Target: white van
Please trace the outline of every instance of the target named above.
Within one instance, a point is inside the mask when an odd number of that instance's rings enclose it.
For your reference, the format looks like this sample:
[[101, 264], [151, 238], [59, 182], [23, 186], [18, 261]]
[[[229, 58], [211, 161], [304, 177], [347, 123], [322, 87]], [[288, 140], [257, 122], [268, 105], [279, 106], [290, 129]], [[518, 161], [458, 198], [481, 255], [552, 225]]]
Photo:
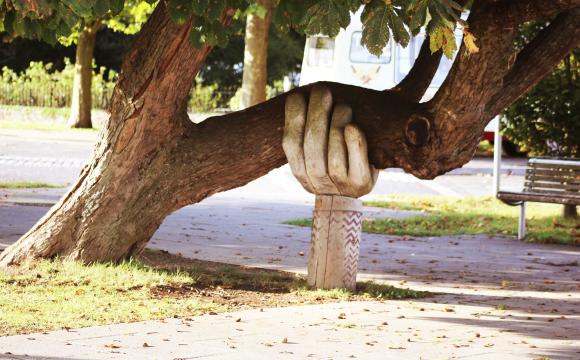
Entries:
[[[306, 43], [300, 78], [300, 86], [319, 81], [331, 81], [348, 84], [379, 90], [391, 88], [400, 82], [410, 70], [419, 52], [425, 37], [422, 33], [411, 39], [406, 49], [390, 40], [379, 58], [371, 53], [361, 44], [362, 33], [361, 9], [351, 15], [351, 24], [345, 29], [341, 29], [338, 35], [334, 38], [320, 35], [308, 37]], [[443, 57], [437, 72], [424, 99], [431, 98], [446, 76], [452, 64], [452, 60]], [[462, 37], [462, 30], [456, 30], [456, 40], [459, 47]]]

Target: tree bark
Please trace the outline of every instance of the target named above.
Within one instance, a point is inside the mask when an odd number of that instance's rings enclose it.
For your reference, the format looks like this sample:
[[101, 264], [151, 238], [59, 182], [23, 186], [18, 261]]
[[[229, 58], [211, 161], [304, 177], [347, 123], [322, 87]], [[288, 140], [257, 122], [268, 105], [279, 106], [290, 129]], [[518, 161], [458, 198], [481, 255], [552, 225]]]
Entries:
[[273, 6], [273, 0], [259, 0], [255, 2], [266, 10], [266, 15], [262, 18], [253, 14], [249, 15], [247, 19], [245, 35], [244, 63], [242, 85], [242, 97], [241, 102], [242, 108], [247, 108], [265, 101], [267, 96], [266, 92], [267, 80], [267, 60], [269, 31]]
[[68, 122], [68, 125], [73, 128], [92, 128], [91, 114], [92, 104], [92, 94], [91, 90], [92, 78], [92, 70], [93, 56], [96, 38], [96, 34], [100, 23], [96, 22], [84, 28], [79, 34], [77, 42], [75, 60], [75, 68], [71, 101], [71, 110]]
[[[83, 169], [77, 182], [67, 194], [28, 232], [15, 244], [1, 254], [0, 265], [18, 263], [27, 258], [48, 258], [57, 256], [86, 262], [120, 260], [140, 251], [167, 215], [189, 201], [193, 202], [206, 196], [209, 190], [200, 190], [198, 194], [191, 194], [185, 183], [202, 185], [217, 175], [210, 168], [198, 173], [184, 168], [198, 160], [187, 156], [204, 158], [206, 153], [192, 140], [195, 130], [186, 113], [187, 99], [194, 77], [210, 50], [207, 46], [194, 50], [188, 43], [191, 22], [180, 27], [173, 23], [168, 14], [164, 2], [160, 3], [136, 39], [136, 44], [124, 60], [123, 69], [114, 91], [111, 107], [111, 115], [94, 149], [92, 159]], [[190, 147], [198, 153], [187, 151]]]
[[[192, 23], [178, 26], [169, 19], [164, 1], [160, 3], [137, 38], [133, 48], [127, 56], [113, 95], [110, 118], [95, 148], [92, 159], [82, 172], [78, 181], [59, 203], [24, 236], [0, 255], [0, 266], [21, 263], [24, 259], [56, 256], [87, 262], [120, 260], [139, 253], [167, 215], [183, 206], [197, 202], [215, 193], [243, 185], [286, 163], [282, 145], [285, 94], [242, 111], [211, 118], [196, 126], [188, 119], [186, 111], [188, 95], [197, 72], [211, 49], [206, 46], [195, 50], [187, 43]], [[462, 48], [449, 76], [435, 97], [427, 103], [416, 103], [417, 91], [412, 91], [406, 96], [400, 91], [377, 91], [333, 83], [324, 83], [331, 91], [334, 101], [349, 104], [353, 110], [353, 119], [368, 137], [370, 161], [378, 168], [400, 167], [421, 178], [432, 178], [469, 161], [485, 125], [491, 117], [489, 102], [503, 85], [517, 55], [510, 45], [516, 30], [502, 28], [502, 15], [492, 2], [474, 2], [469, 21], [470, 31], [478, 38], [479, 54], [467, 54]], [[554, 42], [554, 49], [541, 61], [558, 64], [561, 42]], [[539, 79], [535, 76], [522, 78], [526, 87]], [[310, 86], [293, 89], [308, 96]], [[234, 11], [227, 11], [222, 20], [227, 24]], [[571, 33], [562, 33], [560, 37], [570, 37]], [[543, 41], [541, 47], [551, 46]]]

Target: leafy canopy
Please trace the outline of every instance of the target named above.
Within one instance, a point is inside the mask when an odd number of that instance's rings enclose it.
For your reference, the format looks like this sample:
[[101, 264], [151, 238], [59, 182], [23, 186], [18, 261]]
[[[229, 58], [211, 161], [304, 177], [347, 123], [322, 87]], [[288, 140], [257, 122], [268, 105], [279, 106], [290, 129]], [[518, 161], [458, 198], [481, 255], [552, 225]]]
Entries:
[[[451, 57], [456, 48], [454, 37], [454, 29], [457, 23], [467, 26], [458, 15], [465, 9], [453, 0], [278, 0], [273, 16], [274, 24], [281, 30], [292, 28], [307, 35], [325, 34], [332, 37], [337, 35], [341, 28], [346, 28], [350, 22], [350, 13], [364, 6], [362, 15], [363, 31], [362, 41], [371, 53], [379, 56], [390, 39], [404, 46], [408, 44], [410, 37], [416, 35], [423, 29], [431, 36], [430, 45], [433, 52], [442, 49], [446, 56]], [[0, 0], [0, 29], [13, 35], [41, 39], [52, 43], [60, 37], [68, 37], [75, 29], [94, 18], [116, 15], [122, 12], [126, 5], [124, 0]], [[191, 34], [191, 42], [193, 46], [198, 47], [203, 44], [222, 47], [227, 45], [232, 26], [222, 26], [224, 14], [232, 15], [234, 20], [241, 19], [249, 12], [261, 13], [253, 0], [167, 0], [170, 14], [174, 21], [181, 24], [191, 20], [194, 25]], [[468, 50], [477, 51], [474, 39], [466, 30], [465, 40]], [[156, 0], [145, 0], [148, 4], [153, 4]]]

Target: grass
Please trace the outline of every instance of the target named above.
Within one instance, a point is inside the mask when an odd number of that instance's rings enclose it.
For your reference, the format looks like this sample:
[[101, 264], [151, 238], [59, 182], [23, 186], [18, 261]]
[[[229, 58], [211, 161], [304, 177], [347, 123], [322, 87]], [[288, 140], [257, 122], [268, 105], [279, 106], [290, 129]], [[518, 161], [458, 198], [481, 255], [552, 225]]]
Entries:
[[128, 262], [118, 265], [99, 264], [86, 266], [73, 262], [63, 262], [53, 260], [39, 262], [29, 267], [24, 267], [9, 273], [0, 273], [0, 335], [7, 335], [74, 327], [165, 318], [179, 314], [183, 316], [200, 314], [215, 308], [213, 304], [201, 302], [195, 298], [187, 299], [154, 296], [150, 289], [168, 284], [175, 286], [194, 283], [195, 279], [189, 274], [176, 272], [168, 273], [149, 268], [137, 262]]
[[[387, 208], [397, 210], [407, 210], [425, 212], [430, 216], [415, 216], [404, 219], [366, 219], [363, 224], [363, 231], [371, 233], [414, 236], [475, 235], [473, 234], [506, 235], [515, 236], [517, 232], [518, 216], [519, 208], [506, 205], [492, 197], [467, 197], [461, 198], [437, 196], [391, 196], [379, 201], [366, 202], [365, 205]], [[562, 206], [553, 204], [527, 203], [527, 229], [526, 241], [544, 243], [555, 243], [580, 245], [580, 222], [576, 219], [565, 219], [561, 216]], [[311, 219], [300, 219], [284, 222], [292, 225], [311, 226]]]
[[106, 324], [178, 317], [188, 317], [200, 314], [243, 309], [355, 300], [418, 298], [428, 296], [429, 293], [366, 282], [358, 284], [357, 292], [351, 292], [344, 289], [326, 290], [310, 290], [303, 279], [291, 273], [261, 269], [256, 269], [184, 258], [161, 251], [146, 250], [141, 258], [116, 265], [110, 264], [83, 265], [79, 263], [56, 260], [43, 260], [0, 272], [0, 336]]
[[62, 185], [58, 185], [39, 182], [0, 182], [0, 188], [5, 189], [22, 189], [45, 188], [62, 188], [66, 186]]
[[502, 303], [496, 305], [496, 309], [499, 310], [503, 311], [507, 310], [507, 305]]

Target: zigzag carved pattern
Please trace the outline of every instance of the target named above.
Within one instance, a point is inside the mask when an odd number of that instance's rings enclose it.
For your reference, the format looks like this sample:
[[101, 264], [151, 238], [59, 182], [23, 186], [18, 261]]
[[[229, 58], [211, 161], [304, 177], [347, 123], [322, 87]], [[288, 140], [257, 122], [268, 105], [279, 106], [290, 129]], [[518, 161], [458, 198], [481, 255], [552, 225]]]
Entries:
[[355, 211], [342, 212], [341, 223], [342, 223], [341, 230], [344, 240], [344, 268], [343, 279], [344, 285], [350, 288], [354, 288], [356, 285], [356, 278], [358, 267], [358, 263], [360, 242], [362, 221], [362, 213]]
[[354, 288], [356, 285], [356, 278], [358, 267], [359, 248], [358, 242], [353, 246], [349, 246], [350, 242], [345, 248], [344, 270], [343, 277], [343, 281], [345, 285], [350, 288]]
[[342, 222], [341, 220], [342, 225], [341, 230], [346, 241], [345, 246], [349, 246], [347, 245], [350, 244], [357, 246], [360, 239], [360, 233], [362, 225], [362, 212], [348, 211], [350, 212], [343, 212]]

